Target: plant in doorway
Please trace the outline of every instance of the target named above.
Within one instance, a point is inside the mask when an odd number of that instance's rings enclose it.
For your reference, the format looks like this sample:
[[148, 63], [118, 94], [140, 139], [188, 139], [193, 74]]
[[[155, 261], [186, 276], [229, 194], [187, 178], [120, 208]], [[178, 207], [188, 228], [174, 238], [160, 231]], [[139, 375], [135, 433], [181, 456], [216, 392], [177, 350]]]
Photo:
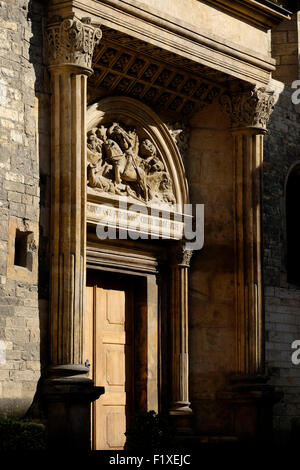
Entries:
[[125, 450], [131, 452], [140, 453], [154, 452], [170, 449], [174, 446], [174, 439], [175, 433], [174, 429], [170, 424], [167, 416], [162, 414], [157, 413], [153, 410], [146, 412], [139, 412], [134, 414], [134, 425], [125, 432], [126, 440]]

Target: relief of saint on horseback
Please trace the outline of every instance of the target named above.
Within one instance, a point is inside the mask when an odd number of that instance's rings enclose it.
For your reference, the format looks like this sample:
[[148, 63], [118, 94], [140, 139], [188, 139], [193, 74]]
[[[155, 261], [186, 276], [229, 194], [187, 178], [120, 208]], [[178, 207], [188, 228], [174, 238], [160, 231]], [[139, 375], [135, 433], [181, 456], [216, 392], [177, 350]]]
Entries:
[[172, 205], [176, 202], [173, 192], [171, 179], [163, 162], [158, 156], [157, 148], [151, 140], [146, 138], [140, 142], [139, 136], [135, 130], [126, 130], [119, 124], [115, 122], [107, 127], [102, 125], [89, 131], [87, 137], [87, 153], [88, 165], [87, 174], [89, 187], [120, 196], [126, 196], [147, 203], [152, 201]]

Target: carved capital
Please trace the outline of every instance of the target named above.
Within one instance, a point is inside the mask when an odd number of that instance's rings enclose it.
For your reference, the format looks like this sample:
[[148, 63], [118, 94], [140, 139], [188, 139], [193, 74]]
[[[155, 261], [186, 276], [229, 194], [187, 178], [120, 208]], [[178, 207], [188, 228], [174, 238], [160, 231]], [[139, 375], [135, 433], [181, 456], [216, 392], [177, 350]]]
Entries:
[[184, 244], [175, 249], [173, 256], [173, 264], [174, 266], [183, 267], [189, 268], [190, 266], [191, 259], [193, 254], [193, 250], [187, 249]]
[[270, 116], [274, 108], [275, 100], [274, 92], [267, 91], [263, 88], [256, 88], [242, 92], [229, 94], [225, 94], [220, 97], [220, 102], [225, 112], [230, 116], [232, 128], [243, 128], [250, 127], [265, 130]]
[[55, 17], [51, 19], [46, 27], [45, 31], [48, 59], [48, 65], [51, 67], [65, 65], [73, 65], [81, 67], [88, 71], [92, 72], [92, 58], [95, 46], [100, 42], [102, 35], [100, 28], [92, 26], [90, 18], [83, 18], [80, 20], [75, 17], [64, 19], [60, 17]]

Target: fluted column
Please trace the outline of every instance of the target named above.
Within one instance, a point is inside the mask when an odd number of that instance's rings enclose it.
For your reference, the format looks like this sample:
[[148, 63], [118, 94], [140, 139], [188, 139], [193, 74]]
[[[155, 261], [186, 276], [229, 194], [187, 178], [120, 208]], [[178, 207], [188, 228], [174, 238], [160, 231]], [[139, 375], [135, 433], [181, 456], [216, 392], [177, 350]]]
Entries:
[[280, 398], [273, 386], [268, 384], [269, 378], [264, 375], [263, 330], [262, 244], [261, 225], [261, 209], [263, 166], [263, 137], [266, 132], [267, 123], [274, 106], [275, 100], [273, 93], [262, 89], [254, 88], [243, 92], [221, 96], [221, 103], [231, 119], [231, 129], [233, 137], [234, 175], [234, 212], [236, 299], [236, 373], [230, 377], [226, 388], [217, 393], [217, 398], [228, 405], [232, 413], [233, 433], [239, 438], [252, 442], [265, 442], [272, 439], [272, 406]]
[[263, 305], [262, 294], [262, 282], [261, 251], [262, 247], [261, 228], [261, 200], [263, 153], [263, 137], [266, 132], [266, 126], [274, 105], [274, 99], [273, 92], [267, 92], [263, 89], [254, 89], [222, 96], [221, 102], [225, 110], [230, 115], [234, 143], [233, 152], [234, 158], [235, 234], [236, 285], [237, 313], [237, 373], [254, 376], [263, 373], [262, 342], [262, 309]]
[[52, 231], [51, 244], [51, 348], [50, 352], [52, 365], [75, 364], [83, 364], [83, 322], [85, 281], [86, 221], [85, 211], [86, 203], [86, 138], [87, 76], [92, 73], [91, 65], [94, 47], [101, 39], [101, 30], [92, 26], [88, 19], [80, 20], [74, 17], [66, 19], [56, 18], [49, 21], [46, 30], [49, 69], [52, 81], [52, 194], [51, 227]]
[[262, 283], [261, 250], [261, 188], [263, 153], [263, 130], [256, 130], [250, 129], [246, 131], [234, 131], [235, 183], [235, 214], [236, 256], [236, 286], [238, 322], [237, 326], [238, 340], [238, 373], [254, 375], [263, 373], [262, 350]]
[[43, 381], [43, 393], [48, 409], [47, 432], [49, 448], [74, 450], [90, 450], [90, 404], [104, 392], [103, 387], [95, 387], [93, 381], [87, 377], [88, 369], [83, 363], [83, 328], [86, 259], [86, 136], [87, 78], [92, 72], [91, 66], [94, 47], [101, 39], [101, 31], [91, 25], [89, 19], [80, 20], [74, 16], [66, 19], [58, 17], [52, 18], [45, 28], [48, 62], [52, 87], [51, 154], [51, 280], [50, 303], [50, 365], [47, 378]]
[[185, 434], [192, 432], [191, 422], [192, 414], [189, 398], [189, 360], [188, 337], [188, 271], [193, 251], [189, 250], [183, 246], [179, 246], [174, 252], [171, 267], [171, 328], [170, 332], [171, 336], [171, 400], [169, 412], [174, 421], [178, 433]]

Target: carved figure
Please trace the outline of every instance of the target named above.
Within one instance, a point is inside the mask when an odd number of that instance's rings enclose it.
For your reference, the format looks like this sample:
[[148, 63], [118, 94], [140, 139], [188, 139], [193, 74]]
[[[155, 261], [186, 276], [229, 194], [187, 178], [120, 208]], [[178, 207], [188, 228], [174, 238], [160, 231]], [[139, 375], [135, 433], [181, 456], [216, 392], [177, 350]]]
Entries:
[[129, 196], [147, 203], [153, 201], [171, 205], [175, 204], [176, 200], [173, 192], [171, 179], [160, 156], [154, 143], [149, 139], [141, 139], [135, 130], [128, 130], [118, 123], [114, 122], [109, 126], [101, 126], [90, 130], [87, 135], [87, 155], [88, 161], [87, 176], [89, 186], [107, 192], [121, 196]]

